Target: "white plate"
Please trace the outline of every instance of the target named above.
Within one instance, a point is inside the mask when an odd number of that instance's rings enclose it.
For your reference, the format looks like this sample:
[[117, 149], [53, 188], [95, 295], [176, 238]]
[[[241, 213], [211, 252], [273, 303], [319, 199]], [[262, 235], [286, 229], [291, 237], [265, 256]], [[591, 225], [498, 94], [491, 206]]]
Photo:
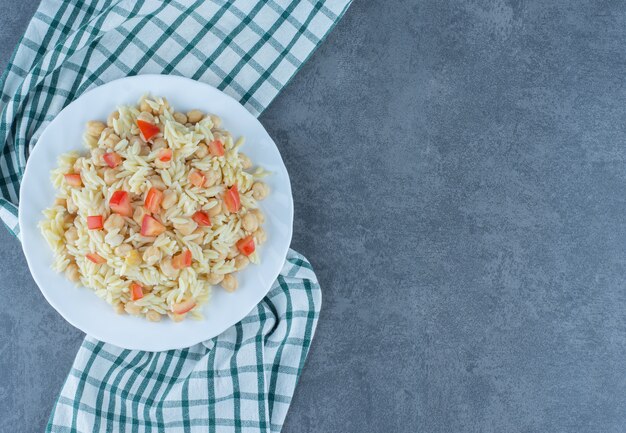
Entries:
[[[187, 347], [216, 336], [245, 317], [266, 295], [282, 267], [292, 237], [293, 205], [289, 177], [277, 147], [258, 120], [234, 99], [211, 86], [182, 77], [159, 75], [143, 75], [119, 79], [88, 91], [61, 111], [43, 132], [28, 160], [20, 191], [19, 219], [23, 248], [31, 273], [48, 302], [70, 323], [87, 334], [101, 340], [124, 348], [157, 351]], [[36, 225], [43, 218], [42, 211], [52, 204], [55, 192], [50, 180], [50, 171], [56, 166], [57, 156], [72, 150], [85, 151], [82, 141], [85, 123], [93, 119], [105, 119], [116, 106], [124, 104], [135, 104], [143, 94], [148, 93], [165, 97], [175, 109], [184, 112], [196, 108], [219, 115], [223, 120], [224, 127], [237, 136], [246, 136], [246, 142], [242, 149], [257, 164], [273, 173], [266, 180], [271, 189], [269, 197], [260, 204], [266, 216], [265, 228], [268, 240], [260, 249], [261, 264], [249, 266], [238, 274], [239, 289], [231, 294], [215, 286], [210, 300], [202, 309], [205, 319], [201, 321], [189, 319], [177, 324], [167, 319], [157, 323], [126, 315], [117, 315], [111, 306], [89, 289], [75, 286], [62, 275], [51, 269], [53, 254]]]

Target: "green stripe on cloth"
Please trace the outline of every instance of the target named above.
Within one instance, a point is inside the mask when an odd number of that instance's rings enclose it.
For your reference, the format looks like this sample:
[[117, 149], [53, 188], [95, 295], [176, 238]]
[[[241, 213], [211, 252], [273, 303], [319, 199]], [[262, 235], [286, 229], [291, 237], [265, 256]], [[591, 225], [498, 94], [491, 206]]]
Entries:
[[[296, 73], [342, 17], [351, 0], [261, 1], [236, 0], [186, 1], [72, 0], [46, 0], [39, 6], [0, 80], [0, 220], [19, 237], [18, 214], [19, 183], [29, 154], [45, 127], [65, 106], [90, 88], [129, 75], [160, 73], [187, 76], [215, 86], [240, 101], [252, 114], [259, 115]], [[246, 318], [217, 337], [187, 349], [153, 353], [126, 350], [85, 337], [47, 424], [47, 432], [255, 432], [277, 432], [281, 429], [315, 331], [321, 304], [321, 292], [309, 261], [291, 250], [279, 277], [266, 297]]]
[[294, 75], [343, 15], [349, 4], [349, 0], [290, 1], [268, 0], [255, 2], [239, 0], [156, 1], [76, 1], [46, 0], [40, 6], [15, 52], [2, 78], [0, 100], [0, 218], [14, 234], [19, 235], [16, 207], [18, 203], [19, 184], [30, 151], [45, 127], [61, 109], [90, 88], [124, 76], [151, 73], [182, 75], [211, 84], [239, 100], [255, 115], [260, 114]]
[[78, 353], [72, 370], [53, 409], [47, 428], [48, 432], [120, 432], [161, 432], [273, 432], [280, 431], [313, 337], [321, 304], [321, 292], [314, 273], [308, 268], [295, 265], [291, 261], [309, 262], [291, 250], [279, 277], [266, 297], [253, 312], [256, 321], [242, 321], [215, 338], [187, 349], [162, 352], [146, 352], [125, 350], [87, 338]]

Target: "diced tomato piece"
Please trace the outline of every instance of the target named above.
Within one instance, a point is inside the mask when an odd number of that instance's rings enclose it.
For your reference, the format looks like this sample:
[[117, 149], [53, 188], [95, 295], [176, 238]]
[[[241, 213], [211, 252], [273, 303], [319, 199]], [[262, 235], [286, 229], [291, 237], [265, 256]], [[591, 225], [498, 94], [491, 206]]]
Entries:
[[139, 284], [134, 282], [132, 283], [131, 283], [129, 287], [131, 292], [131, 300], [134, 301], [143, 298], [144, 294], [143, 293], [143, 287]]
[[159, 235], [165, 231], [166, 227], [153, 217], [149, 215], [144, 215], [142, 222], [141, 231], [141, 235], [150, 237]]
[[163, 192], [154, 187], [151, 187], [146, 196], [145, 202], [145, 206], [148, 211], [152, 213], [156, 213], [159, 211], [160, 207], [163, 197]]
[[208, 214], [206, 212], [202, 211], [197, 211], [192, 217], [193, 220], [200, 226], [210, 226], [211, 224], [210, 218]]
[[113, 193], [109, 201], [109, 206], [113, 212], [123, 216], [129, 217], [132, 216], [133, 211], [132, 210], [131, 200], [130, 196], [128, 192], [122, 190], [118, 190]]
[[238, 241], [236, 245], [238, 250], [243, 254], [247, 256], [251, 255], [255, 250], [255, 244], [252, 236], [250, 235]]
[[209, 153], [213, 156], [223, 156], [225, 153], [224, 147], [221, 141], [217, 140], [215, 140], [208, 143]]
[[87, 216], [87, 225], [88, 229], [93, 230], [98, 230], [103, 228], [103, 219], [102, 215], [97, 215], [95, 216]]
[[168, 148], [162, 148], [161, 150], [160, 148], [158, 155], [158, 159], [163, 162], [168, 162], [171, 160], [172, 156], [172, 150]]
[[191, 251], [187, 250], [173, 256], [172, 259], [172, 267], [175, 269], [182, 269], [191, 266], [192, 260], [192, 256]]
[[193, 170], [195, 171], [191, 171], [188, 177], [191, 184], [197, 187], [202, 187], [206, 179], [205, 175], [200, 172], [201, 171]]
[[82, 186], [82, 182], [81, 175], [79, 174], [65, 174], [64, 177], [67, 184], [71, 186], [78, 187]]
[[172, 307], [172, 312], [176, 314], [184, 314], [188, 312], [193, 309], [196, 305], [195, 301], [192, 299], [188, 299], [188, 300], [178, 303], [174, 304]]
[[96, 264], [102, 264], [106, 263], [106, 259], [105, 259], [98, 254], [96, 253], [88, 253], [87, 255], [86, 253], [86, 258], [92, 262]]
[[160, 132], [160, 128], [156, 125], [146, 121], [138, 119], [136, 123], [139, 128], [144, 140], [147, 141], [149, 140]]
[[227, 189], [224, 196], [224, 202], [227, 208], [231, 213], [235, 213], [239, 211], [241, 207], [240, 199], [238, 191], [237, 185], [233, 185], [233, 186]]
[[109, 152], [111, 153], [106, 153], [102, 156], [107, 165], [111, 168], [115, 168], [121, 164], [122, 162], [122, 158], [118, 153], [114, 152]]

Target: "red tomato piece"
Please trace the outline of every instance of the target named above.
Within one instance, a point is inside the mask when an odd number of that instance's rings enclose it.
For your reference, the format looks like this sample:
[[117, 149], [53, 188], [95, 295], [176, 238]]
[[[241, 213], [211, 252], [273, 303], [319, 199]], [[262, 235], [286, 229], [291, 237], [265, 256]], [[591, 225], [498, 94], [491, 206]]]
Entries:
[[247, 256], [251, 255], [255, 250], [255, 244], [252, 236], [250, 235], [238, 241], [236, 245], [238, 250], [243, 254]]
[[106, 263], [106, 259], [105, 259], [98, 254], [96, 253], [88, 253], [87, 255], [86, 253], [86, 258], [96, 264], [102, 264]]
[[237, 185], [233, 185], [233, 186], [227, 189], [224, 196], [224, 202], [227, 208], [231, 213], [235, 213], [239, 211], [241, 207], [240, 200]]
[[221, 141], [217, 140], [215, 140], [208, 143], [209, 153], [213, 156], [224, 156], [225, 152], [224, 147]]
[[206, 179], [205, 175], [200, 172], [201, 171], [193, 170], [195, 171], [191, 171], [188, 177], [191, 184], [197, 187], [202, 187]]
[[93, 230], [98, 230], [103, 228], [103, 219], [102, 215], [97, 215], [95, 216], [87, 216], [87, 225], [88, 229]]
[[134, 301], [143, 298], [144, 294], [143, 293], [143, 287], [139, 284], [134, 282], [130, 284], [131, 298], [131, 300]]
[[147, 141], [159, 133], [160, 133], [160, 129], [158, 126], [146, 121], [142, 120], [137, 120], [137, 125], [139, 128], [144, 140]]
[[145, 206], [148, 211], [152, 213], [156, 213], [159, 211], [160, 207], [163, 197], [163, 192], [154, 187], [151, 187], [146, 196], [145, 202]]
[[176, 314], [184, 314], [188, 312], [193, 309], [196, 305], [195, 301], [193, 299], [189, 299], [175, 304], [172, 307], [172, 312]]
[[210, 226], [211, 224], [210, 218], [208, 214], [206, 212], [202, 211], [197, 211], [192, 217], [193, 220], [200, 226]]
[[159, 150], [158, 159], [163, 162], [168, 162], [171, 160], [172, 156], [172, 150], [168, 148], [163, 148]]
[[173, 256], [172, 259], [172, 267], [175, 269], [182, 269], [191, 266], [192, 260], [192, 256], [191, 251], [187, 250]]
[[150, 237], [157, 236], [164, 232], [167, 229], [157, 220], [149, 215], [144, 215], [142, 222], [141, 231], [141, 235]]
[[128, 192], [122, 190], [118, 190], [113, 193], [109, 201], [109, 206], [113, 212], [123, 216], [129, 217], [132, 216], [132, 208], [130, 196]]
[[81, 175], [79, 174], [65, 174], [64, 177], [67, 184], [71, 186], [78, 187], [82, 186], [82, 182]]
[[114, 152], [109, 152], [111, 153], [106, 153], [102, 156], [107, 165], [111, 168], [115, 168], [121, 164], [122, 162], [122, 158], [119, 154]]

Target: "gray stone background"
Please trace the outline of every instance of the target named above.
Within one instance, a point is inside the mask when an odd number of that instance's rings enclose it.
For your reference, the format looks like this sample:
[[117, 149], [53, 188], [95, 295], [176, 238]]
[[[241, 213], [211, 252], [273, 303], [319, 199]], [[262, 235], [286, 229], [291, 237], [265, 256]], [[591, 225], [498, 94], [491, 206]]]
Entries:
[[[280, 146], [292, 179], [296, 209], [293, 247], [312, 260], [323, 287], [324, 304], [316, 336], [283, 432], [621, 432], [626, 430], [626, 100], [626, 7], [625, 1], [573, 0], [431, 0], [383, 2], [357, 0], [331, 35], [260, 119]], [[0, 432], [40, 432], [83, 337], [48, 306], [30, 276], [18, 242], [4, 230], [0, 232], [0, 289], [5, 301], [0, 320]], [[38, 2], [0, 0], [0, 59], [5, 65]]]

